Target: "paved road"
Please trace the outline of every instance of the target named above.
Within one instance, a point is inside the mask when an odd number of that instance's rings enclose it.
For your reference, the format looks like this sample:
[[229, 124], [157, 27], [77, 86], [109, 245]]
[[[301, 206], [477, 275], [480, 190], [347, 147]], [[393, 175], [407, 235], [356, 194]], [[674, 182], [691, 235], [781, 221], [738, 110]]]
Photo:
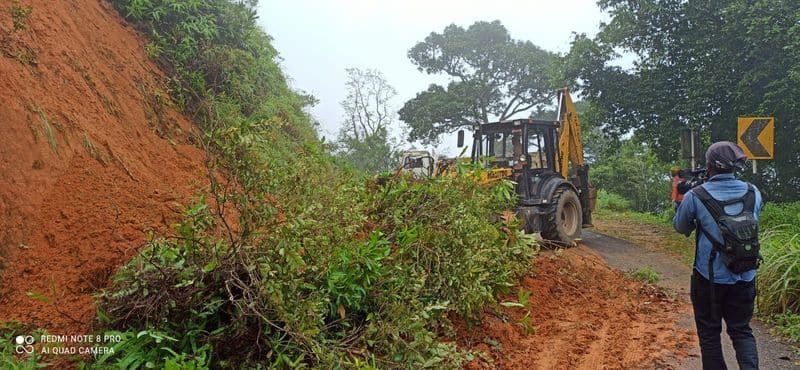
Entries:
[[[582, 243], [602, 256], [609, 265], [622, 271], [630, 271], [644, 266], [648, 266], [661, 273], [661, 279], [658, 284], [666, 288], [678, 292], [680, 296], [688, 302], [689, 298], [689, 279], [691, 271], [690, 267], [684, 265], [672, 257], [658, 251], [649, 250], [626, 241], [600, 234], [584, 230]], [[760, 368], [765, 369], [800, 369], [795, 363], [800, 362], [800, 357], [791, 346], [782, 342], [771, 336], [765, 324], [755, 319], [752, 325], [757, 341], [760, 359]], [[737, 369], [734, 350], [723, 328], [723, 349], [728, 367], [732, 369]], [[677, 366], [682, 369], [702, 369], [699, 354], [699, 347], [695, 353]], [[693, 318], [688, 317], [678, 324], [688, 327], [693, 327], [694, 323]]]

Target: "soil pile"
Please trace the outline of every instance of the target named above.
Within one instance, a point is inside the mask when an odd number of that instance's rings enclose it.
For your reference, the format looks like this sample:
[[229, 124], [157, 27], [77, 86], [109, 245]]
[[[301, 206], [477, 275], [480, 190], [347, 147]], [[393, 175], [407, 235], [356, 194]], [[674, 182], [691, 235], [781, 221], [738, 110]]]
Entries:
[[[514, 293], [500, 298], [501, 304], [488, 309], [475, 326], [458, 323], [458, 344], [485, 354], [468, 364], [469, 369], [499, 368], [506, 369], [590, 369], [673, 368], [677, 360], [687, 356], [693, 347], [693, 338], [690, 330], [678, 327], [677, 320], [691, 308], [657, 288], [632, 281], [619, 272], [610, 268], [592, 252], [583, 246], [563, 251], [542, 253], [535, 261], [533, 271], [522, 279], [520, 286], [513, 288]], [[524, 296], [528, 296], [525, 307], [514, 307]]]
[[108, 3], [94, 0], [55, 1], [43, 0], [24, 0], [16, 4], [5, 2], [0, 12], [0, 192], [0, 321], [14, 320], [46, 328], [52, 334], [87, 334], [95, 312], [91, 295], [104, 286], [115, 269], [133, 255], [145, 239], [147, 230], [165, 231], [177, 218], [177, 212], [205, 182], [204, 152], [193, 145], [193, 125], [172, 106], [163, 73], [148, 59], [143, 42]]

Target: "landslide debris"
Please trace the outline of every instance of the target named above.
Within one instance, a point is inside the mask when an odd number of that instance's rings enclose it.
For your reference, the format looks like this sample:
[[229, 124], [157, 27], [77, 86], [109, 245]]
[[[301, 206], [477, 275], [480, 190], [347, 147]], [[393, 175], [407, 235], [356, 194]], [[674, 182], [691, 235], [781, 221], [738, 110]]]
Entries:
[[116, 268], [133, 256], [146, 239], [146, 230], [165, 232], [178, 218], [181, 204], [189, 201], [192, 194], [205, 186], [204, 152], [196, 146], [195, 128], [185, 116], [179, 113], [168, 97], [167, 77], [146, 55], [145, 44], [131, 27], [127, 27], [114, 8], [105, 2], [89, 0], [62, 1], [28, 0], [2, 3], [0, 13], [0, 179], [0, 322], [19, 321], [62, 334], [88, 334], [95, 315], [93, 295], [106, 285]]

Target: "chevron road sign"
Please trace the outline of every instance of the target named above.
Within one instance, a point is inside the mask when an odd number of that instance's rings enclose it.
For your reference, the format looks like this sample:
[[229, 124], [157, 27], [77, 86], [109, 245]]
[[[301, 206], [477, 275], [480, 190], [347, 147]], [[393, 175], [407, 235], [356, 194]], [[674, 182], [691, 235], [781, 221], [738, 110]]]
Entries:
[[738, 117], [738, 133], [737, 131], [738, 144], [743, 150], [749, 159], [773, 159], [774, 155], [774, 117]]

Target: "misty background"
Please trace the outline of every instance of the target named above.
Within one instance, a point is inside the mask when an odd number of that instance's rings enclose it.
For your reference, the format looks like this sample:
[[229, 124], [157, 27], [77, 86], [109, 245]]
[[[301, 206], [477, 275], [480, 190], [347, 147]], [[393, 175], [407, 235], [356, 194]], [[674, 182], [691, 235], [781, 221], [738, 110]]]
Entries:
[[[599, 9], [594, 0], [526, 1], [501, 0], [497, 1], [430, 1], [414, 0], [398, 2], [354, 0], [336, 1], [300, 0], [288, 2], [259, 2], [259, 22], [273, 39], [274, 46], [280, 51], [283, 67], [293, 87], [307, 92], [318, 98], [320, 103], [310, 109], [311, 115], [321, 123], [320, 134], [330, 141], [335, 140], [345, 113], [339, 104], [345, 96], [345, 68], [378, 69], [398, 92], [392, 103], [395, 111], [431, 83], [446, 84], [447, 77], [427, 75], [417, 70], [407, 57], [408, 50], [432, 32], [440, 32], [451, 23], [466, 27], [477, 21], [500, 20], [515, 40], [528, 40], [551, 52], [568, 53], [573, 33], [585, 33], [591, 37], [595, 35], [601, 22], [607, 22], [610, 17]], [[444, 135], [436, 151], [450, 155], [458, 154], [454, 135]], [[396, 121], [392, 134], [403, 147], [411, 147], [399, 130], [402, 121]], [[633, 57], [624, 57], [619, 63], [629, 64]], [[418, 149], [430, 149], [417, 144]]]

